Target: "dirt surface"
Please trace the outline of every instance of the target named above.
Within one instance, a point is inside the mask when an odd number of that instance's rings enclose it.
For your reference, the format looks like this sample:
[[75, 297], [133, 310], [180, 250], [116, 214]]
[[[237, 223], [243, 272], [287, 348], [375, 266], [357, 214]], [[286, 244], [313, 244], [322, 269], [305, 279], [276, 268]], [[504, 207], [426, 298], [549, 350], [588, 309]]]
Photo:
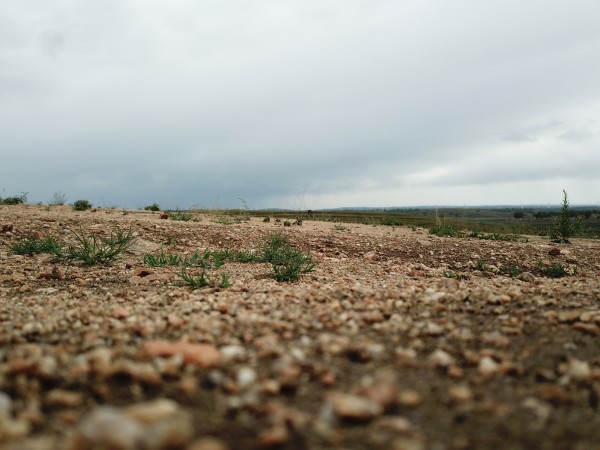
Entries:
[[[546, 239], [530, 237], [519, 242], [501, 242], [464, 238], [438, 238], [421, 229], [344, 225], [309, 221], [289, 227], [256, 219], [226, 226], [203, 214], [198, 222], [171, 221], [151, 212], [112, 210], [76, 212], [67, 207], [0, 206], [0, 449], [235, 449], [258, 448], [313, 449], [600, 449], [600, 241], [576, 240], [571, 244], [552, 244]], [[190, 254], [207, 249], [257, 250], [277, 231], [287, 234], [294, 245], [313, 254], [318, 268], [293, 284], [273, 281], [269, 264], [227, 262], [220, 270], [229, 273], [232, 287], [193, 290], [177, 285], [177, 268], [144, 268], [144, 253]], [[134, 230], [137, 242], [111, 266], [89, 266], [53, 260], [50, 255], [19, 256], [12, 253], [10, 245], [32, 236], [71, 242], [75, 232], [105, 233], [118, 227]], [[555, 280], [542, 275], [539, 264], [565, 266], [572, 274]]]

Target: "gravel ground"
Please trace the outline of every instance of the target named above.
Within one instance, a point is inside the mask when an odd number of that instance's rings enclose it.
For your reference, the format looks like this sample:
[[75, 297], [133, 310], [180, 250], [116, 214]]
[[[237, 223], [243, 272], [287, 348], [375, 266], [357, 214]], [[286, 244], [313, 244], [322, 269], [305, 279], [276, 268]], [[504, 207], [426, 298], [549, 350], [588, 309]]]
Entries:
[[[464, 238], [438, 238], [421, 229], [344, 225], [309, 221], [289, 227], [256, 219], [226, 226], [203, 214], [197, 223], [161, 219], [159, 213], [113, 209], [76, 212], [67, 207], [0, 206], [0, 449], [43, 449], [206, 450], [259, 448], [322, 449], [600, 449], [600, 241], [576, 240], [567, 246], [532, 236], [513, 243]], [[193, 290], [175, 285], [179, 277], [175, 268], [144, 268], [144, 253], [191, 254], [208, 248], [257, 251], [274, 232], [284, 232], [295, 246], [311, 253], [318, 266], [295, 283], [280, 283], [270, 278], [270, 264], [228, 262], [220, 269], [229, 273], [232, 287]], [[136, 243], [111, 266], [88, 266], [53, 260], [50, 255], [18, 256], [8, 246], [30, 236], [72, 241], [75, 233], [104, 233], [117, 227], [134, 231]], [[539, 264], [566, 266], [571, 275], [556, 279], [544, 277]], [[508, 270], [518, 266], [524, 273], [511, 277]]]

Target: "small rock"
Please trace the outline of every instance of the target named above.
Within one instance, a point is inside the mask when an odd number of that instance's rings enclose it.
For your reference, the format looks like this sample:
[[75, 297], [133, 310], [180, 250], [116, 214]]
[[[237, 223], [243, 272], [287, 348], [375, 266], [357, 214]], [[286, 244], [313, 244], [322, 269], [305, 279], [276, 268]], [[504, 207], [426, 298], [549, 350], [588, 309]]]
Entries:
[[553, 256], [557, 256], [561, 254], [561, 252], [559, 248], [553, 247], [548, 252], [549, 255]]
[[77, 392], [60, 389], [53, 389], [46, 394], [46, 404], [51, 406], [60, 407], [66, 407], [73, 408], [79, 406], [83, 403], [83, 395], [81, 392]]
[[91, 413], [84, 417], [77, 428], [77, 432], [71, 446], [71, 450], [84, 450], [92, 448], [104, 448], [114, 450], [135, 450], [140, 448], [142, 444], [145, 432], [142, 426], [134, 420], [115, 408], [106, 406], [96, 407]]
[[369, 421], [383, 413], [383, 409], [379, 404], [372, 400], [359, 396], [338, 392], [328, 394], [326, 401], [327, 405], [332, 408], [334, 414], [339, 418], [352, 421]]
[[237, 382], [238, 386], [242, 389], [246, 389], [250, 387], [255, 383], [257, 379], [257, 375], [255, 370], [249, 367], [241, 367], [237, 373]]
[[182, 341], [178, 342], [158, 341], [147, 341], [142, 348], [142, 353], [150, 357], [165, 356], [171, 356], [181, 354], [185, 363], [195, 365], [201, 368], [208, 368], [218, 366], [221, 361], [221, 356], [219, 352], [213, 345], [207, 344], [190, 343]]
[[158, 421], [175, 415], [180, 411], [180, 407], [175, 401], [165, 398], [161, 398], [152, 401], [134, 404], [124, 409], [125, 414], [139, 423], [145, 425], [151, 425]]
[[591, 370], [588, 362], [576, 359], [571, 359], [568, 364], [567, 371], [565, 375], [570, 379], [577, 381], [583, 381], [588, 379], [591, 374]]
[[261, 448], [267, 448], [278, 447], [284, 445], [289, 439], [289, 434], [286, 427], [283, 425], [277, 425], [269, 429], [260, 433], [259, 440], [259, 444]]
[[237, 345], [228, 345], [220, 348], [219, 350], [221, 354], [223, 362], [226, 364], [235, 361], [242, 361], [246, 359], [247, 353], [244, 347]]
[[492, 357], [488, 356], [484, 356], [479, 362], [478, 367], [478, 371], [481, 375], [486, 376], [490, 376], [496, 374], [500, 370], [500, 366]]
[[464, 385], [459, 385], [453, 386], [449, 389], [449, 394], [451, 402], [459, 403], [470, 402], [473, 398], [473, 394], [471, 390], [468, 386]]
[[573, 326], [574, 329], [581, 332], [594, 336], [596, 336], [600, 335], [600, 327], [594, 324], [590, 323], [580, 322], [576, 322]]
[[528, 282], [532, 282], [535, 281], [535, 276], [529, 272], [523, 272], [516, 278], [522, 281]]
[[437, 349], [429, 356], [428, 360], [434, 367], [439, 368], [446, 368], [454, 363], [454, 358], [450, 354], [445, 351], [441, 349]]
[[3, 419], [9, 418], [11, 414], [12, 408], [12, 400], [10, 396], [4, 392], [0, 390], [0, 421]]
[[399, 404], [405, 407], [413, 408], [421, 404], [423, 400], [423, 396], [416, 391], [412, 390], [404, 390], [399, 393], [398, 400]]
[[581, 313], [581, 311], [579, 310], [570, 310], [568, 311], [562, 311], [558, 313], [558, 321], [562, 323], [569, 323], [574, 322], [578, 320]]
[[227, 444], [219, 439], [212, 437], [202, 437], [195, 440], [185, 448], [188, 450], [229, 450]]

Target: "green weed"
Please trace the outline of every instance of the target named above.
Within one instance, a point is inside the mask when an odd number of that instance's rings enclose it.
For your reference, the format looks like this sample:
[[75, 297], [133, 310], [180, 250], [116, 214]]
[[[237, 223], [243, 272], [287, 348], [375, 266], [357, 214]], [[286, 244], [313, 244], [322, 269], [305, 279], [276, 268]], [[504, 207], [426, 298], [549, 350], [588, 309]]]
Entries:
[[438, 225], [430, 228], [429, 232], [440, 237], [459, 237], [463, 234], [454, 228], [454, 227], [446, 225]]
[[27, 197], [28, 193], [21, 193], [21, 195], [2, 198], [0, 198], [0, 204], [8, 205], [12, 205], [23, 204], [27, 202]]
[[66, 202], [66, 194], [62, 193], [61, 191], [57, 191], [56, 193], [55, 191], [51, 199], [49, 200], [48, 205], [51, 206], [55, 206], [64, 205]]
[[135, 239], [131, 228], [126, 232], [117, 227], [116, 230], [111, 231], [109, 237], [102, 237], [95, 234], [86, 235], [80, 228], [80, 234], [74, 233], [76, 243], [68, 246], [63, 256], [67, 260], [78, 260], [87, 265], [102, 264], [108, 264], [114, 261], [132, 244]]
[[85, 200], [78, 200], [73, 203], [72, 208], [76, 211], [84, 211], [92, 208], [92, 204], [89, 201]]
[[555, 263], [548, 265], [540, 264], [540, 269], [543, 274], [547, 277], [552, 278], [558, 278], [563, 277], [569, 275], [569, 273], [567, 269], [559, 263]]
[[154, 212], [160, 211], [160, 207], [157, 203], [153, 203], [150, 205], [148, 205], [144, 207], [144, 210], [149, 211], [156, 211]]
[[189, 221], [193, 219], [193, 215], [184, 211], [176, 210], [172, 211], [171, 212], [170, 210], [168, 214], [172, 221]]
[[316, 266], [310, 253], [303, 253], [299, 250], [291, 246], [288, 237], [280, 233], [275, 233], [270, 237], [267, 245], [262, 250], [262, 260], [272, 264], [272, 276], [278, 281], [284, 281], [288, 282], [297, 280], [302, 275], [313, 271]]
[[30, 256], [34, 254], [48, 253], [53, 254], [59, 257], [62, 255], [62, 250], [61, 246], [57, 240], [49, 236], [48, 238], [41, 240], [33, 238], [29, 238], [11, 245], [11, 249], [15, 254], [24, 255], [28, 255]]
[[220, 288], [226, 288], [231, 286], [229, 275], [225, 273], [220, 273], [217, 278], [208, 276], [204, 270], [198, 273], [197, 275], [189, 274], [184, 267], [179, 275], [181, 279], [179, 285], [187, 287], [191, 290], [201, 289], [205, 287]]

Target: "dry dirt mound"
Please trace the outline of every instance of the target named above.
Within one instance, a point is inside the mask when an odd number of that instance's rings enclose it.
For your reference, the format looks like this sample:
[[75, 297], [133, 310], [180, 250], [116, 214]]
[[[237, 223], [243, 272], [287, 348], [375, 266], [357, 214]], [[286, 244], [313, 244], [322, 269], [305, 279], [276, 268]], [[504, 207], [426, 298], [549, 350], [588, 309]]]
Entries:
[[[600, 242], [579, 240], [567, 246], [532, 237], [522, 242], [500, 242], [430, 236], [426, 230], [307, 222], [290, 228], [256, 219], [226, 226], [203, 215], [198, 223], [162, 220], [158, 213], [112, 210], [77, 212], [65, 207], [0, 206], [0, 449], [172, 449], [317, 448], [380, 449], [600, 449]], [[270, 264], [227, 261], [220, 270], [228, 272], [232, 287], [193, 290], [177, 285], [177, 268], [144, 268], [144, 253], [188, 254], [207, 249], [229, 249], [255, 253], [272, 233], [285, 232], [294, 246], [312, 253], [318, 268], [292, 284], [272, 280]], [[43, 255], [15, 256], [9, 246], [28, 237], [55, 237], [62, 242], [72, 242], [76, 233], [105, 233], [118, 227], [135, 232], [136, 243], [113, 264], [88, 266]], [[565, 268], [570, 275], [554, 279], [544, 276], [544, 268], [555, 264]]]

